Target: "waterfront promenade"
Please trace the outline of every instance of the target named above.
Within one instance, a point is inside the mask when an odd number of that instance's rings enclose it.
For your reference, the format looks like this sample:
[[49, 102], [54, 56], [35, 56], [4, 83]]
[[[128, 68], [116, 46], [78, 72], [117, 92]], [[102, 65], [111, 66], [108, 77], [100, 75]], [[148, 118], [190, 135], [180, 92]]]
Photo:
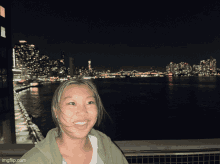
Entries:
[[29, 144], [33, 144], [32, 140], [29, 134], [28, 126], [27, 121], [19, 105], [19, 101], [16, 96], [15, 94], [17, 93], [14, 93], [14, 102], [15, 118], [15, 125], [16, 139], [16, 143], [19, 144], [25, 144], [25, 143]]
[[[32, 121], [23, 105], [19, 99], [19, 95], [20, 94], [16, 93], [22, 90], [30, 88], [32, 86], [28, 85], [24, 86], [20, 85], [16, 85], [15, 87], [14, 85], [14, 101], [15, 119], [15, 124], [16, 142], [18, 144], [37, 144], [37, 142], [38, 142], [44, 139], [44, 138], [41, 132], [36, 124], [32, 123]], [[0, 138], [0, 144], [4, 144], [3, 138]]]
[[[30, 137], [28, 128], [28, 124], [27, 124], [25, 116], [21, 109], [19, 105], [19, 101], [17, 97], [18, 96], [16, 92], [17, 91], [18, 91], [29, 88], [31, 86], [20, 86], [16, 85], [15, 87], [14, 85], [14, 106], [15, 120], [15, 124], [16, 142], [18, 144], [23, 144], [25, 143], [30, 144], [28, 143], [33, 144], [32, 139]], [[0, 144], [3, 144], [3, 138], [0, 138]]]
[[[39, 142], [44, 139], [44, 138], [37, 125], [33, 123], [29, 116], [29, 115], [23, 105], [19, 99], [19, 97], [18, 92], [17, 94], [15, 89], [14, 91], [14, 100], [15, 118], [15, 124], [16, 136], [16, 140], [17, 144], [25, 144], [32, 143], [37, 144], [35, 143]], [[31, 86], [24, 86], [23, 89], [29, 88]], [[22, 88], [18, 89], [21, 90]]]

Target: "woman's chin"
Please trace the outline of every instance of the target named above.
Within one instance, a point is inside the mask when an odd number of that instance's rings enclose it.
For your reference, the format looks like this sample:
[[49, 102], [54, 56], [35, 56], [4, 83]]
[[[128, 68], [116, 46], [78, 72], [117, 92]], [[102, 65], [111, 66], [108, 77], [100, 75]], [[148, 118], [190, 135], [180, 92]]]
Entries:
[[90, 128], [86, 128], [82, 130], [83, 129], [74, 128], [72, 128], [68, 130], [69, 132], [68, 131], [69, 136], [73, 136], [74, 139], [74, 137], [77, 138], [83, 138], [87, 136], [91, 129]]

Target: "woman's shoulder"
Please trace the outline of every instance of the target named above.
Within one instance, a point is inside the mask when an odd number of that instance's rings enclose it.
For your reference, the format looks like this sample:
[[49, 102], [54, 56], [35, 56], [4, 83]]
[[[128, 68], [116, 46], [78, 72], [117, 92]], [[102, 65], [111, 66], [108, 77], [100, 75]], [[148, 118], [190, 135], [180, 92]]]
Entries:
[[45, 156], [38, 148], [34, 147], [31, 149], [23, 155], [20, 159], [25, 160], [25, 163], [29, 164], [30, 163], [36, 164], [39, 163], [49, 163], [48, 159], [45, 157]]

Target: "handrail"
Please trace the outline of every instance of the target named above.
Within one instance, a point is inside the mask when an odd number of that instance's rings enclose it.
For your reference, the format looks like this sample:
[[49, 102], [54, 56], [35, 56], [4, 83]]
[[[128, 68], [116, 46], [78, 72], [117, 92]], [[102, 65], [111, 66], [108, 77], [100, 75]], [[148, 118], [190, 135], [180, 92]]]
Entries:
[[145, 140], [119, 141], [114, 141], [117, 145], [123, 149], [123, 151], [129, 151], [133, 150], [140, 151], [151, 151], [153, 150], [158, 151], [156, 150], [164, 151], [169, 150], [167, 151], [192, 150], [198, 150], [216, 148], [220, 148], [220, 138], [215, 138], [211, 139], [191, 139], [171, 140]]
[[15, 92], [16, 91], [23, 90], [23, 89], [31, 87], [31, 85], [28, 85], [26, 86], [14, 87]]
[[29, 115], [21, 102], [18, 96], [18, 92], [17, 94], [15, 90], [14, 91], [15, 96], [18, 101], [18, 104], [21, 110], [23, 115], [24, 115], [25, 119], [26, 122], [30, 133], [34, 139], [35, 141], [32, 142], [35, 144], [36, 144], [45, 138], [43, 136], [37, 125], [32, 122], [29, 116]]
[[201, 154], [220, 153], [220, 149], [205, 149], [201, 150], [194, 150], [180, 151], [182, 150], [174, 151], [164, 151], [166, 150], [162, 151], [158, 150], [159, 151], [139, 151], [139, 152], [134, 150], [134, 151], [127, 152], [125, 151], [122, 153], [126, 156], [160, 156], [164, 155], [162, 156], [169, 155], [191, 155], [198, 154], [196, 155]]
[[195, 154], [207, 154], [207, 152], [218, 153], [220, 153], [220, 138], [216, 138], [212, 139], [200, 139], [180, 140], [144, 140], [138, 141], [140, 140], [128, 141], [114, 141], [117, 146], [122, 150], [125, 156], [140, 156], [161, 155], [183, 155], [188, 154], [186, 155]]
[[211, 139], [177, 140], [152, 140], [130, 141], [115, 141], [116, 145], [121, 149], [129, 164], [130, 163], [143, 163], [154, 164], [177, 163], [175, 164], [184, 163], [211, 163], [216, 163], [216, 162], [220, 163], [220, 138]]

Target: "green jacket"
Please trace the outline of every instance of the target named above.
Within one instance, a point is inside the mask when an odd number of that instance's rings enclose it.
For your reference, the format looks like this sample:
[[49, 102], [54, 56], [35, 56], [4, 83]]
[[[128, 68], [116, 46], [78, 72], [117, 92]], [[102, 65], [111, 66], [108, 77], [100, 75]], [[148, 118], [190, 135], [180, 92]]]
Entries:
[[[20, 159], [24, 159], [26, 160], [26, 164], [62, 164], [63, 159], [56, 142], [55, 137], [57, 137], [57, 128], [55, 128], [50, 130], [47, 134], [46, 138], [37, 144], [33, 148], [23, 155]], [[101, 159], [105, 164], [128, 164], [128, 163], [125, 157], [121, 151], [111, 140], [108, 136], [101, 132], [92, 128], [92, 129], [89, 133], [89, 135], [95, 136], [97, 139], [98, 144], [98, 148], [97, 152]], [[20, 164], [19, 162], [16, 164]]]

